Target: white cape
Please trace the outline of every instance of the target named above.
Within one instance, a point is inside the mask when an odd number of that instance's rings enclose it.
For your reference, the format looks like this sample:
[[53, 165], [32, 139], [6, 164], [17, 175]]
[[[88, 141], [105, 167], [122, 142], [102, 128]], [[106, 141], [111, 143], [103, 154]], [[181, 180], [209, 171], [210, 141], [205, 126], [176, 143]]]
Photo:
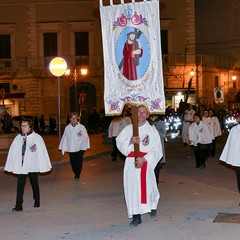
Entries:
[[65, 152], [76, 152], [81, 150], [85, 150], [84, 151], [89, 148], [90, 148], [90, 144], [89, 137], [87, 133], [86, 129], [83, 125], [79, 123], [74, 127], [73, 127], [71, 123], [67, 125], [64, 131], [64, 133], [60, 142], [59, 148], [62, 152], [63, 156]]
[[229, 134], [228, 138], [221, 155], [220, 158], [220, 160], [225, 162], [230, 165], [240, 167], [240, 125], [237, 125], [232, 128]]
[[13, 141], [10, 147], [7, 159], [4, 170], [8, 172], [12, 172], [15, 174], [27, 174], [30, 172], [39, 172], [41, 173], [50, 171], [52, 167], [46, 147], [43, 138], [37, 133], [34, 132], [27, 136], [26, 149], [23, 164], [22, 163], [22, 154], [23, 136], [20, 134], [17, 135]]

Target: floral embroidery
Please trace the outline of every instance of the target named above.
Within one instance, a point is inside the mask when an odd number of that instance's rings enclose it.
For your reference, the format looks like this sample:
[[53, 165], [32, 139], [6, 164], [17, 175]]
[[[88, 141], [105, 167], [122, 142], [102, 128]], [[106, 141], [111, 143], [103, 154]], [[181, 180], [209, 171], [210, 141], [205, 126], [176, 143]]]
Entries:
[[125, 27], [129, 21], [131, 24], [135, 25], [139, 25], [143, 24], [147, 27], [149, 27], [149, 24], [147, 20], [142, 15], [137, 13], [138, 12], [133, 12], [133, 11], [129, 6], [125, 9], [124, 13], [121, 14], [121, 16], [118, 16], [116, 21], [114, 22], [113, 27], [113, 31], [118, 27]]
[[109, 112], [115, 111], [115, 109], [118, 113], [120, 111], [119, 102], [120, 101], [112, 101], [112, 100], [108, 102], [109, 106]]

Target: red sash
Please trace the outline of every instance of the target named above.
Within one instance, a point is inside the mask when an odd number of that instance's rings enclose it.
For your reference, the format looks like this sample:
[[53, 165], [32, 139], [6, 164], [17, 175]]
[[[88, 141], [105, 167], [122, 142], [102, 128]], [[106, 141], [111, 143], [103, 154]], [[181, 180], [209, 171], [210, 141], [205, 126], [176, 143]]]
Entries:
[[[141, 202], [142, 204], [146, 204], [147, 202], [147, 193], [146, 180], [147, 166], [147, 162], [144, 162], [141, 168]], [[134, 153], [133, 151], [128, 154], [128, 158], [129, 157], [135, 158]], [[145, 152], [140, 152], [140, 157], [144, 157], [147, 153]]]

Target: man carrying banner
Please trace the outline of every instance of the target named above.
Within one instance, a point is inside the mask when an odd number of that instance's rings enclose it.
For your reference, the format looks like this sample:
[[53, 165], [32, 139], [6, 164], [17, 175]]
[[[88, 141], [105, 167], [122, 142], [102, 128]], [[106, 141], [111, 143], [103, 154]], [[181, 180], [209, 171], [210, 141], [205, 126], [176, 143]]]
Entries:
[[[148, 116], [147, 108], [143, 105], [140, 105], [137, 110], [139, 136], [133, 136], [133, 128], [132, 124], [125, 127], [118, 136], [116, 140], [117, 142], [117, 146], [122, 153], [127, 156], [124, 168], [124, 191], [127, 209], [129, 218], [133, 218], [130, 224], [131, 227], [134, 227], [141, 223], [141, 215], [144, 214], [149, 213], [151, 217], [155, 217], [158, 203], [160, 196], [157, 186], [155, 177], [154, 170], [159, 160], [163, 155], [160, 137], [155, 127], [150, 125], [147, 120]], [[135, 161], [134, 156], [134, 144], [138, 144], [140, 149], [140, 156]]]

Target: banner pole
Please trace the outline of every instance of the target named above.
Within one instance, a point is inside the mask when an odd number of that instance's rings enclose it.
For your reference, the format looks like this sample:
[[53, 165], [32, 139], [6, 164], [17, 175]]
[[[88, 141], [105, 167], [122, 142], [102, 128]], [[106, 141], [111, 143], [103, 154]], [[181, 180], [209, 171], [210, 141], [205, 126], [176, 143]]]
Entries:
[[[134, 137], [138, 137], [139, 136], [138, 127], [138, 110], [136, 105], [134, 104], [130, 105], [132, 106], [132, 117], [133, 131], [133, 135]], [[134, 144], [134, 152], [135, 161], [136, 163], [136, 159], [140, 156], [140, 153], [139, 144]]]

